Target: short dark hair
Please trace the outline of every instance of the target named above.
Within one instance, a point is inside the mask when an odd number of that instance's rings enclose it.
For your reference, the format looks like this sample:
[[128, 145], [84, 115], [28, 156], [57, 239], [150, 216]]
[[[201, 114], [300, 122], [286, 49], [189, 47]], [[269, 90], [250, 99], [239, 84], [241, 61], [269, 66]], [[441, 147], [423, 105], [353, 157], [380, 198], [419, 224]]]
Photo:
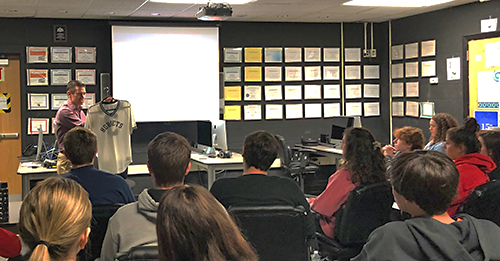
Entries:
[[491, 155], [489, 155], [493, 161], [498, 165], [496, 166], [500, 166], [500, 131], [492, 130], [484, 130], [486, 131], [482, 131], [478, 132], [478, 136], [482, 138], [484, 146], [485, 146], [487, 150], [491, 150]]
[[96, 134], [89, 129], [81, 127], [75, 127], [68, 131], [65, 136], [63, 140], [64, 150], [69, 159], [73, 165], [81, 165], [90, 163], [93, 161], [97, 147], [97, 138]]
[[410, 150], [423, 149], [424, 147], [424, 143], [425, 139], [423, 133], [423, 131], [419, 128], [407, 126], [405, 126], [405, 127], [397, 129], [393, 132], [393, 135], [397, 138], [402, 140], [406, 143], [411, 145], [411, 146]]
[[160, 260], [176, 261], [189, 260], [229, 260], [258, 261], [256, 253], [243, 237], [239, 229], [223, 207], [208, 190], [202, 187], [185, 185], [173, 187], [164, 193], [158, 208], [158, 215], [156, 228], [157, 232]]
[[183, 183], [186, 170], [190, 161], [191, 149], [187, 139], [180, 135], [172, 132], [165, 132], [157, 135], [148, 145], [148, 161], [149, 165], [152, 170], [155, 180], [157, 186], [168, 186], [179, 183]]
[[85, 85], [81, 82], [77, 80], [72, 80], [70, 81], [69, 81], [66, 88], [67, 90], [67, 92], [69, 92], [73, 94], [76, 92], [76, 87], [85, 87]]
[[449, 208], [450, 204], [456, 197], [459, 180], [459, 173], [454, 162], [442, 152], [434, 151], [420, 151], [406, 152], [400, 153], [392, 162], [392, 167], [390, 170], [390, 181], [395, 191], [409, 201], [413, 201], [424, 211], [429, 215], [435, 215], [444, 213]]
[[248, 167], [254, 167], [260, 170], [265, 171], [269, 170], [275, 159], [277, 158], [279, 147], [278, 141], [276, 139], [272, 134], [266, 131], [260, 130], [251, 133], [245, 137], [244, 146], [243, 156], [244, 160]]
[[477, 138], [476, 133], [479, 129], [479, 125], [475, 118], [467, 118], [464, 122], [464, 126], [452, 128], [448, 130], [447, 134], [447, 138], [457, 145], [463, 145], [465, 148], [465, 154], [475, 153], [479, 152], [481, 148], [481, 144]]

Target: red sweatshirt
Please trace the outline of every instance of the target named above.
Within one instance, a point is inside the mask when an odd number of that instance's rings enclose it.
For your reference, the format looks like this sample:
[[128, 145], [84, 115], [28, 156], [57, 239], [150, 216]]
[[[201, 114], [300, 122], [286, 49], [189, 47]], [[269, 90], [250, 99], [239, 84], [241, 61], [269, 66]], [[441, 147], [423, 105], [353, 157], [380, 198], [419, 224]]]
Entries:
[[489, 178], [487, 174], [496, 168], [496, 164], [487, 156], [482, 155], [478, 153], [473, 153], [464, 155], [454, 160], [460, 175], [459, 180], [458, 190], [457, 197], [453, 201], [450, 206], [448, 210], [448, 214], [453, 215], [456, 211], [459, 206], [464, 202], [471, 191], [477, 186], [485, 183], [489, 181]]
[[0, 256], [3, 257], [8, 258], [15, 257], [19, 255], [21, 250], [21, 246], [20, 239], [14, 234], [7, 230], [0, 228]]

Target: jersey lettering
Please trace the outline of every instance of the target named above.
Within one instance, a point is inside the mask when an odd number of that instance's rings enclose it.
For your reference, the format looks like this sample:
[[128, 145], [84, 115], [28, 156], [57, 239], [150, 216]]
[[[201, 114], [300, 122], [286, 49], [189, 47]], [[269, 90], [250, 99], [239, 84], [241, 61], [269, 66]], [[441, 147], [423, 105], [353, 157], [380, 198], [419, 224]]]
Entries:
[[119, 121], [113, 120], [106, 122], [100, 129], [100, 131], [104, 133], [111, 127], [116, 127], [120, 129], [123, 127], [123, 123]]

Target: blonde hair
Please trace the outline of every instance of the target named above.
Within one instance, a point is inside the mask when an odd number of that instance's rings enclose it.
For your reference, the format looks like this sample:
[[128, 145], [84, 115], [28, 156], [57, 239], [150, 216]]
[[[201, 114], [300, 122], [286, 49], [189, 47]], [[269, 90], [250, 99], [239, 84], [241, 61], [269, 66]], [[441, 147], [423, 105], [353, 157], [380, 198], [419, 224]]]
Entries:
[[58, 260], [63, 258], [67, 258], [72, 248], [90, 225], [92, 214], [92, 208], [87, 192], [76, 182], [72, 180], [59, 177], [52, 177], [37, 184], [27, 195], [22, 204], [20, 212], [20, 225], [19, 232], [21, 237], [32, 252], [29, 260], [43, 261]]

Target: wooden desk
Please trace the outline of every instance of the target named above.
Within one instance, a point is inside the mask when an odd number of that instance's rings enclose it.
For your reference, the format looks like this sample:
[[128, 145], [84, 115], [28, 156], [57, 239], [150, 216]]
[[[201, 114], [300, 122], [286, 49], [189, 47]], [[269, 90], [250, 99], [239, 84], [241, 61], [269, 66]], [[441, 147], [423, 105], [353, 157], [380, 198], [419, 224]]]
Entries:
[[[232, 157], [227, 159], [219, 158], [211, 158], [206, 155], [193, 152], [192, 151], [191, 156], [192, 171], [196, 167], [199, 169], [206, 170], [208, 174], [208, 189], [210, 189], [216, 178], [216, 170], [243, 170], [243, 159], [241, 154], [233, 153]], [[20, 163], [17, 174], [22, 176], [22, 193], [23, 199], [30, 190], [32, 183], [45, 179], [52, 176], [57, 176], [56, 169], [47, 169], [43, 167], [34, 168], [22, 166]], [[137, 165], [130, 165], [128, 171], [128, 175], [132, 175], [149, 174], [146, 164], [139, 164]], [[276, 159], [271, 167], [272, 168], [280, 168], [280, 160]]]

